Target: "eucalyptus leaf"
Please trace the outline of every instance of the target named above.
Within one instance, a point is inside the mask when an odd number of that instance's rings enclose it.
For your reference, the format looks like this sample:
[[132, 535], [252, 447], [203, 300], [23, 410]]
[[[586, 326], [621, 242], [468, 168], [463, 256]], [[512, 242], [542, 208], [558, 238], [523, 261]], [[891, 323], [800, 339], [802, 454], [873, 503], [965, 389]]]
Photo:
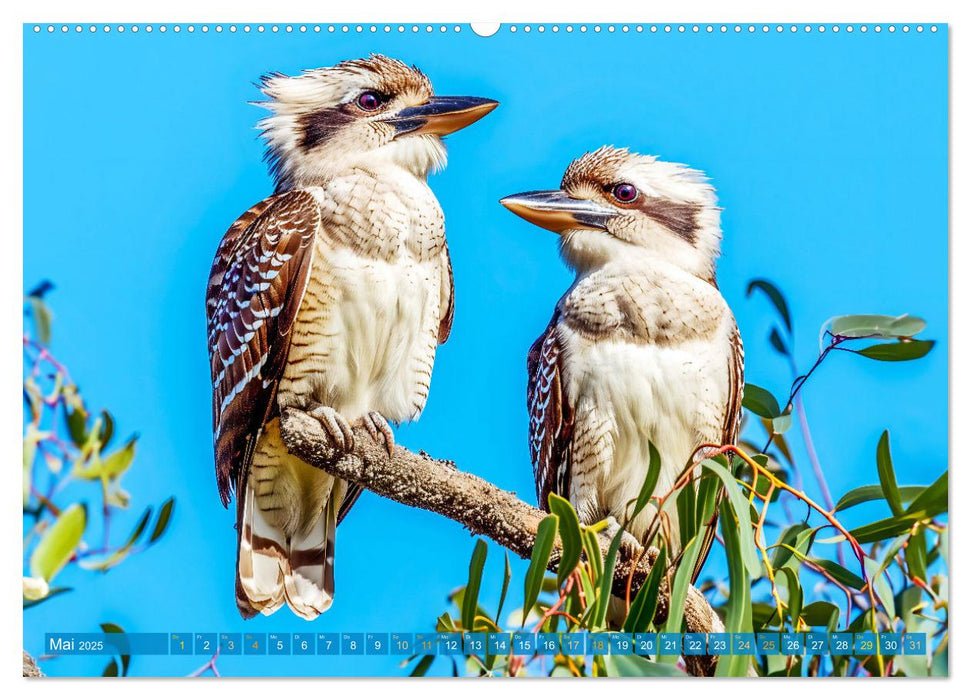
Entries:
[[897, 361], [908, 361], [922, 358], [928, 354], [935, 345], [935, 341], [908, 340], [891, 343], [881, 343], [872, 345], [862, 349], [852, 351], [873, 360], [892, 362]]
[[161, 508], [151, 535], [149, 539], [149, 543], [153, 543], [162, 537], [168, 527], [174, 506], [175, 501], [174, 497], [166, 499]]
[[909, 515], [923, 519], [935, 517], [947, 511], [948, 505], [948, 473], [946, 470], [935, 482], [923, 490], [911, 503], [905, 512]]
[[581, 557], [582, 549], [582, 544], [579, 520], [575, 510], [567, 500], [554, 493], [549, 494], [549, 510], [558, 517], [560, 539], [562, 544], [562, 551], [558, 569], [557, 581], [561, 584], [578, 565]]
[[86, 526], [86, 508], [80, 504], [73, 504], [63, 511], [49, 528], [45, 531], [30, 557], [30, 576], [41, 577], [50, 582], [59, 571], [67, 564], [80, 542]]
[[[751, 576], [745, 562], [740, 540], [740, 530], [737, 526], [732, 508], [728, 502], [723, 501], [720, 505], [720, 526], [725, 546], [726, 556], [728, 561], [730, 594], [726, 603], [725, 628], [733, 632], [744, 633], [752, 633]], [[716, 676], [725, 677], [746, 676], [752, 662], [751, 656], [733, 655], [723, 655], [719, 660], [716, 670]]]
[[786, 301], [780, 290], [771, 282], [765, 279], [755, 279], [750, 281], [746, 289], [746, 297], [750, 297], [754, 290], [758, 290], [765, 294], [776, 309], [787, 331], [791, 334], [792, 328], [791, 315]]
[[496, 623], [500, 620], [502, 611], [512, 574], [511, 569], [509, 556], [508, 552], [505, 552], [505, 561], [503, 581], [501, 588], [500, 596], [495, 617]]
[[[838, 512], [862, 503], [877, 500], [881, 500], [885, 497], [883, 491], [880, 485], [868, 485], [859, 487], [853, 489], [840, 498], [835, 507], [834, 512]], [[920, 486], [903, 486], [898, 488], [901, 498], [904, 503], [910, 502], [926, 489], [926, 487]]]
[[648, 470], [629, 520], [633, 521], [648, 503], [655, 490], [660, 475], [661, 467], [661, 459], [660, 454], [653, 442], [649, 442], [649, 461]]
[[850, 338], [873, 337], [891, 338], [912, 337], [923, 331], [927, 324], [923, 319], [905, 314], [897, 317], [884, 315], [866, 314], [862, 315], [851, 315], [836, 317], [830, 321], [830, 330], [833, 335]]
[[540, 592], [552, 549], [556, 538], [558, 519], [557, 515], [549, 515], [542, 520], [538, 527], [530, 561], [524, 583], [523, 625]]
[[604, 627], [613, 583], [616, 555], [625, 532], [622, 528], [619, 528], [609, 547], [602, 574], [597, 602], [597, 609], [594, 621], [595, 628]]
[[899, 490], [891, 456], [889, 444], [889, 431], [884, 430], [878, 443], [877, 454], [877, 468], [882, 491], [894, 515], [900, 516], [904, 512], [902, 497]]
[[465, 589], [461, 609], [461, 619], [463, 630], [473, 630], [477, 608], [483, 570], [487, 556], [487, 545], [484, 540], [478, 539], [474, 547], [469, 566], [468, 582]]
[[646, 632], [652, 624], [657, 609], [659, 588], [666, 568], [666, 546], [662, 543], [660, 552], [647, 578], [644, 582], [631, 603], [629, 611], [623, 626], [623, 630], [632, 633], [639, 633]]
[[754, 543], [749, 503], [743, 494], [739, 485], [725, 467], [711, 459], [706, 459], [702, 464], [703, 468], [715, 473], [722, 481], [739, 525], [741, 555], [752, 578], [757, 578], [761, 572], [761, 564]]
[[608, 677], [683, 677], [686, 675], [676, 666], [669, 663], [657, 663], [636, 655], [625, 655], [612, 654], [601, 657]]
[[774, 396], [767, 390], [754, 384], [746, 382], [744, 387], [742, 403], [743, 407], [763, 418], [772, 419], [784, 414], [778, 402]]

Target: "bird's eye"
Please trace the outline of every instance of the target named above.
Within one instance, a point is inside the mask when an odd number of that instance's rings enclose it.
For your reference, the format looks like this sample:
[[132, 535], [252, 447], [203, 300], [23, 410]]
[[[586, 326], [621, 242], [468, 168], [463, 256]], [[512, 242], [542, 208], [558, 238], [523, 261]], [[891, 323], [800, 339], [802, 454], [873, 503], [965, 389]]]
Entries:
[[375, 111], [380, 107], [383, 101], [382, 97], [377, 93], [370, 91], [365, 91], [357, 99], [357, 105], [362, 109], [366, 111]]
[[621, 183], [614, 186], [612, 190], [613, 195], [619, 202], [630, 202], [635, 200], [638, 195], [638, 190], [633, 185], [626, 183]]

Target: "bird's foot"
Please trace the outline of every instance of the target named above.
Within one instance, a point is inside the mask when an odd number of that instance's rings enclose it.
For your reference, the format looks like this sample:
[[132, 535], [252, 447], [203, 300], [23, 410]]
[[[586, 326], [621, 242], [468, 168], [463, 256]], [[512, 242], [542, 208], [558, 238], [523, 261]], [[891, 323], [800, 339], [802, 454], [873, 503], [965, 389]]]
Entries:
[[379, 444], [384, 443], [390, 457], [393, 453], [395, 442], [393, 430], [385, 418], [379, 413], [375, 411], [369, 411], [361, 419], [364, 426], [375, 442]]
[[309, 410], [308, 414], [317, 419], [328, 434], [334, 446], [342, 452], [351, 452], [354, 447], [354, 440], [353, 429], [343, 415], [331, 407], [323, 405], [319, 405]]
[[623, 531], [621, 542], [621, 547], [629, 552], [635, 552], [641, 549], [641, 545], [634, 536], [622, 528], [620, 524], [613, 515], [608, 515], [605, 519], [607, 524], [604, 533], [608, 539], [612, 540], [616, 537], [618, 532]]

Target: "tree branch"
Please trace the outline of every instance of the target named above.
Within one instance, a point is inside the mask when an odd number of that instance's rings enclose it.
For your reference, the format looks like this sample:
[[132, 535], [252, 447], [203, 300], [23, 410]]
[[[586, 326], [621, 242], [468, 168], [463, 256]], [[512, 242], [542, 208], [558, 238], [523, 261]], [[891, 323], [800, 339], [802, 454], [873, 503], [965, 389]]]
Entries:
[[[437, 513], [464, 526], [474, 534], [486, 536], [525, 559], [530, 558], [538, 526], [547, 513], [529, 505], [517, 497], [470, 473], [459, 471], [454, 463], [433, 458], [423, 452], [416, 454], [396, 445], [392, 456], [361, 427], [354, 428], [355, 446], [352, 452], [345, 454], [336, 450], [318, 420], [301, 411], [287, 408], [281, 418], [281, 435], [290, 452], [312, 466], [402, 504]], [[630, 535], [623, 542], [617, 557], [613, 586], [614, 595], [625, 597], [629, 578], [632, 598], [647, 578], [659, 552], [652, 547], [646, 551]], [[685, 620], [688, 632], [703, 633], [724, 631], [724, 626], [702, 593], [691, 586], [685, 602]], [[686, 667], [694, 675], [712, 675], [716, 658], [706, 656], [685, 656]], [[655, 622], [658, 626], [667, 619], [669, 591], [667, 577], [661, 585]], [[557, 539], [548, 567], [555, 572], [562, 551]], [[602, 553], [606, 556], [610, 543], [610, 537], [601, 531], [598, 538]]]

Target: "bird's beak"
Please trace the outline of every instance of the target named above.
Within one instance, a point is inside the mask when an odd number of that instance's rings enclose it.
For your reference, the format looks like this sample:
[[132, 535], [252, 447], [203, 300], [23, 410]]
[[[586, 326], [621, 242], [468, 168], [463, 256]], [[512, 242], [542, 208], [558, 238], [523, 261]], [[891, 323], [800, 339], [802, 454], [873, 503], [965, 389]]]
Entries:
[[606, 230], [607, 222], [616, 215], [616, 211], [588, 200], [571, 198], [564, 190], [552, 190], [520, 193], [503, 198], [500, 203], [515, 214], [540, 227], [559, 233], [570, 230], [584, 229], [595, 230]]
[[456, 96], [441, 97], [431, 97], [428, 102], [417, 106], [404, 108], [388, 120], [396, 129], [395, 137], [403, 135], [430, 134], [441, 136], [447, 135], [459, 130], [479, 120], [498, 106], [498, 102], [487, 98]]

